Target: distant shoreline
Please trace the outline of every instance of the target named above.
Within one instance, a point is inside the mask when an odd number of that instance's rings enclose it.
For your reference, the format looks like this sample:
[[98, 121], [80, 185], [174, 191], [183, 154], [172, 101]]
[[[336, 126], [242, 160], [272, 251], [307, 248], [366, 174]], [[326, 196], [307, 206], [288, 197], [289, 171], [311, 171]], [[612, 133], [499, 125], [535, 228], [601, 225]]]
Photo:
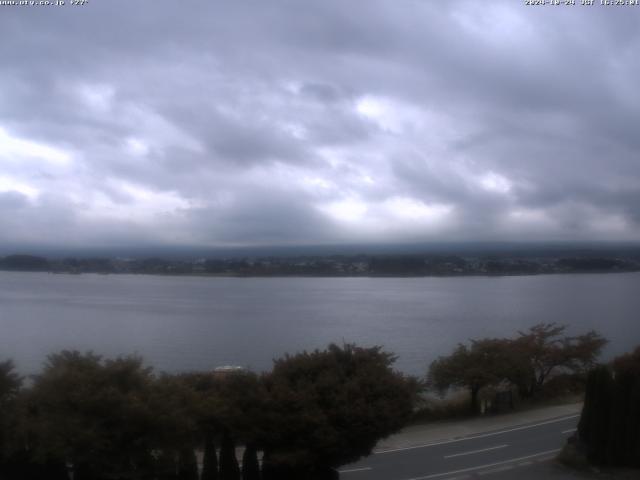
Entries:
[[163, 273], [129, 272], [63, 272], [28, 270], [14, 270], [0, 269], [0, 273], [35, 273], [68, 276], [92, 275], [107, 276], [122, 276], [126, 275], [133, 276], [179, 277], [196, 278], [245, 278], [249, 279], [262, 278], [322, 278], [326, 279], [335, 278], [366, 278], [370, 279], [387, 278], [475, 278], [526, 277], [572, 275], [590, 275], [613, 274], [640, 273], [640, 269], [611, 271], [611, 270], [590, 271], [519, 273], [491, 273], [441, 274], [401, 274], [390, 275], [378, 274], [373, 275], [333, 274], [316, 275], [310, 274], [278, 274], [268, 275], [228, 273], [212, 274], [202, 273]]
[[162, 258], [74, 258], [54, 259], [30, 255], [10, 255], [0, 259], [0, 271], [33, 271], [75, 275], [84, 273], [107, 274], [145, 274], [169, 276], [230, 277], [264, 278], [268, 277], [351, 278], [409, 278], [432, 277], [495, 277], [569, 273], [592, 274], [630, 272], [640, 271], [640, 252], [625, 256], [608, 251], [608, 255], [556, 256], [513, 255], [508, 253], [487, 255], [437, 255], [427, 254], [383, 255], [344, 255], [281, 257], [172, 259]]

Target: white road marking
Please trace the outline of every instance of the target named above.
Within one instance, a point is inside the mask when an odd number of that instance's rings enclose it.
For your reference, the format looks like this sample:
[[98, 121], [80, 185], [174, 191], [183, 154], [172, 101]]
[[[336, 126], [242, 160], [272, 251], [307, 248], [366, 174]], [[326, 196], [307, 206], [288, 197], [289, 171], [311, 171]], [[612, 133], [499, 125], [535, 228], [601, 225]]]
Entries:
[[339, 473], [351, 473], [365, 471], [369, 471], [373, 469], [370, 467], [361, 467], [363, 468], [358, 468], [343, 470], [339, 470]]
[[552, 456], [545, 457], [536, 459], [535, 462], [538, 463], [543, 463], [554, 459], [555, 456], [552, 455]]
[[580, 416], [580, 414], [573, 415], [546, 421], [531, 425], [527, 425], [504, 430], [460, 438], [413, 446], [400, 448], [391, 449], [374, 452], [375, 455], [390, 453], [394, 452], [424, 448], [433, 446], [453, 443], [483, 438], [506, 433], [523, 430], [549, 424], [556, 423], [575, 418]]
[[504, 466], [488, 470], [483, 470], [485, 471], [478, 472], [478, 475], [485, 475], [499, 473], [501, 472], [510, 470], [514, 468], [514, 466], [512, 465], [506, 465], [508, 466]]
[[563, 434], [572, 433], [576, 431], [578, 429], [576, 428], [571, 428], [573, 429], [568, 429], [561, 432]]
[[555, 449], [521, 457], [511, 459], [499, 462], [471, 467], [453, 471], [434, 474], [418, 477], [413, 477], [406, 480], [424, 480], [441, 477], [449, 475], [453, 475], [461, 473], [480, 470], [510, 463], [516, 463], [522, 460], [550, 454], [557, 453], [561, 449]]
[[449, 455], [444, 456], [445, 459], [451, 458], [468, 455], [494, 450], [498, 449], [505, 448], [509, 445], [505, 444], [503, 445], [502, 445], [491, 447], [460, 453]]

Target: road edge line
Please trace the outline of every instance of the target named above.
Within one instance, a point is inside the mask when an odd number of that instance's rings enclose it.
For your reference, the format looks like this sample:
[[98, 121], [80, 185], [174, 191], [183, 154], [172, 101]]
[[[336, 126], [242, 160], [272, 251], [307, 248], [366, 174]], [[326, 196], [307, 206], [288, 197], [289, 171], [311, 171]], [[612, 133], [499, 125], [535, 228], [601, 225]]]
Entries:
[[546, 451], [530, 455], [506, 460], [489, 464], [481, 465], [453, 471], [434, 474], [426, 475], [428, 476], [413, 477], [405, 480], [426, 480], [439, 477], [478, 470], [486, 468], [518, 462], [527, 459], [559, 452], [562, 449], [556, 449], [552, 450]]
[[472, 434], [465, 437], [433, 442], [426, 444], [417, 445], [406, 447], [384, 450], [373, 452], [374, 455], [383, 454], [429, 447], [433, 446], [459, 442], [488, 437], [511, 432], [523, 430], [549, 424], [556, 423], [574, 418], [580, 417], [580, 414], [574, 414], [569, 416], [561, 417], [534, 424], [518, 426], [516, 427], [503, 430], [477, 434]]

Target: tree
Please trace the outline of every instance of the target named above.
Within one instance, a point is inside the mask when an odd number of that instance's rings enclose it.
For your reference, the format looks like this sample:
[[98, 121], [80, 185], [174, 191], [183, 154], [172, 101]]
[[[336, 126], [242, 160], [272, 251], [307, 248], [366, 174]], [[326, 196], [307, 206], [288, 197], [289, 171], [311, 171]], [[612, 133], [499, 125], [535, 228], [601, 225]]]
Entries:
[[471, 340], [470, 345], [459, 344], [451, 355], [440, 357], [430, 365], [427, 382], [442, 392], [453, 386], [470, 389], [470, 410], [476, 413], [479, 409], [478, 395], [481, 389], [490, 385], [496, 385], [506, 381], [517, 387], [521, 397], [532, 397], [541, 390], [549, 378], [558, 373], [567, 373], [575, 375], [584, 375], [594, 364], [606, 342], [597, 332], [591, 331], [575, 337], [563, 336], [567, 327], [551, 323], [542, 323], [533, 326], [525, 332], [520, 332], [516, 339], [502, 338]]
[[149, 407], [155, 417], [154, 432], [156, 439], [155, 445], [160, 449], [172, 451], [176, 455], [186, 447], [195, 447], [199, 442], [200, 433], [198, 424], [199, 400], [197, 393], [186, 383], [181, 375], [173, 375], [162, 373], [151, 385], [151, 392], [149, 396]]
[[510, 379], [517, 385], [521, 396], [528, 397], [533, 396], [541, 390], [544, 384], [554, 372], [561, 371], [585, 374], [593, 366], [601, 351], [607, 341], [594, 331], [590, 331], [585, 334], [573, 337], [569, 336], [563, 336], [567, 326], [554, 323], [540, 323], [530, 328], [525, 332], [519, 332], [519, 337], [512, 341], [512, 365], [518, 367], [510, 373]]
[[192, 444], [203, 444], [203, 469], [201, 475], [201, 480], [218, 480], [219, 476], [218, 467], [218, 459], [216, 451], [216, 432], [221, 430], [220, 406], [221, 400], [218, 394], [218, 381], [211, 372], [189, 372], [170, 377], [172, 382], [178, 387], [182, 394], [172, 402], [172, 407], [166, 413], [169, 418], [176, 418], [172, 413], [176, 408], [180, 412], [178, 421], [180, 425], [179, 430], [183, 432], [181, 436], [186, 438], [182, 440]]
[[0, 402], [4, 403], [9, 400], [15, 398], [21, 388], [23, 379], [15, 372], [15, 366], [12, 360], [7, 360], [0, 363]]
[[605, 366], [598, 366], [589, 373], [587, 380], [587, 386], [583, 411], [578, 427], [579, 434], [588, 446], [587, 456], [593, 463], [606, 463], [608, 432], [611, 419], [611, 404], [613, 389], [613, 379], [609, 368]]
[[242, 480], [260, 480], [260, 468], [257, 456], [257, 450], [255, 445], [250, 443], [246, 445], [245, 450], [243, 454], [242, 471]]
[[14, 363], [10, 360], [0, 362], [0, 478], [18, 478], [14, 475], [14, 470], [19, 469], [18, 462], [20, 455], [16, 455], [18, 449], [17, 428], [16, 422], [20, 416], [19, 404], [16, 400], [20, 392], [22, 384], [22, 379], [15, 371]]
[[178, 460], [178, 480], [198, 480], [198, 472], [196, 455], [193, 449], [186, 447], [188, 448], [183, 448], [179, 451]]
[[153, 476], [158, 480], [178, 480], [178, 463], [174, 452], [170, 450], [159, 450], [156, 455], [153, 472]]
[[[203, 462], [203, 478], [239, 478], [239, 469], [234, 448], [235, 442], [256, 448], [265, 423], [265, 390], [258, 376], [251, 372], [239, 371], [221, 374], [200, 372], [181, 375], [181, 380], [196, 394], [196, 406], [195, 417], [198, 428], [205, 440], [205, 454]], [[222, 441], [219, 464], [220, 470], [218, 475], [214, 444], [216, 436]]]
[[297, 478], [324, 478], [335, 475], [332, 469], [370, 454], [377, 441], [402, 428], [411, 416], [418, 389], [416, 381], [392, 370], [395, 357], [378, 347], [362, 348], [348, 343], [341, 347], [331, 344], [327, 350], [301, 353], [275, 360], [272, 372], [264, 378], [268, 402], [267, 410], [268, 418], [260, 443], [264, 447], [263, 478]]
[[267, 393], [264, 385], [255, 373], [244, 371], [226, 373], [215, 378], [214, 388], [205, 398], [205, 408], [209, 409], [202, 418], [208, 417], [212, 425], [216, 425], [219, 431], [230, 437], [232, 441], [242, 444], [258, 443], [265, 427], [266, 415], [266, 399]]
[[218, 462], [213, 434], [209, 432], [205, 434], [203, 460], [203, 468], [201, 478], [201, 480], [218, 480]]
[[472, 340], [470, 346], [459, 344], [451, 355], [440, 357], [430, 365], [427, 383], [435, 387], [442, 393], [453, 386], [457, 387], [468, 388], [470, 392], [470, 412], [475, 413], [479, 412], [478, 396], [481, 389], [489, 385], [496, 384], [506, 378], [509, 358], [508, 340], [502, 339], [483, 339], [481, 340]]
[[618, 465], [623, 465], [636, 468], [640, 467], [640, 345], [631, 353], [623, 355], [615, 359], [613, 363], [613, 369], [615, 381], [615, 393], [612, 401], [613, 405], [614, 418], [610, 426], [610, 432], [611, 442], [609, 442], [610, 454], [613, 462]]
[[225, 431], [222, 438], [220, 457], [220, 480], [240, 480], [240, 469], [237, 461], [234, 442], [229, 433]]
[[153, 380], [151, 369], [143, 367], [141, 358], [129, 357], [103, 361], [101, 357], [88, 353], [64, 351], [58, 354], [49, 356], [43, 372], [35, 381], [31, 397], [32, 407], [29, 419], [39, 456], [72, 463], [74, 467], [74, 478], [78, 480], [109, 478], [133, 479], [143, 477], [151, 467], [150, 453], [155, 441], [155, 426], [158, 421], [149, 407], [150, 386]]
[[640, 346], [632, 353], [621, 356], [614, 360], [612, 366], [597, 366], [589, 372], [583, 409], [578, 427], [578, 436], [589, 461], [594, 464], [627, 467], [640, 467]]

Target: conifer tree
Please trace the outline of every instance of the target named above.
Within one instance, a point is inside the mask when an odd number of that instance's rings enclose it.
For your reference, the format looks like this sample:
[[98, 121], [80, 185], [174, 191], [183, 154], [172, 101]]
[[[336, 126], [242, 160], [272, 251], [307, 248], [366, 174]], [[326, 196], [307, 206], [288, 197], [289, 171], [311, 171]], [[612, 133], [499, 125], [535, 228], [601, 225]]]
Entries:
[[640, 347], [634, 353], [621, 356], [614, 360], [612, 369], [606, 366], [598, 366], [590, 372], [587, 378], [584, 406], [578, 428], [578, 436], [586, 448], [587, 457], [591, 463], [602, 465], [636, 467], [640, 466]]
[[240, 480], [240, 471], [235, 452], [235, 444], [228, 431], [225, 431], [222, 438], [220, 457], [220, 474], [219, 476], [220, 480]]
[[254, 444], [247, 444], [243, 455], [242, 470], [242, 480], [260, 480], [260, 469], [258, 460], [257, 455], [257, 450]]
[[178, 461], [178, 480], [198, 480], [197, 460], [195, 454], [194, 450], [191, 448], [184, 448], [179, 452]]
[[607, 444], [609, 437], [609, 425], [611, 421], [613, 388], [613, 380], [609, 368], [602, 366], [595, 368], [591, 375], [592, 387], [592, 414], [588, 421], [588, 427], [589, 435], [586, 440], [588, 447], [587, 455], [591, 462], [598, 464], [607, 464]]
[[205, 435], [202, 476], [201, 474], [201, 480], [218, 480], [219, 477], [218, 472], [218, 462], [213, 433], [208, 433]]
[[155, 476], [158, 480], [177, 480], [177, 463], [173, 452], [164, 450], [160, 452], [156, 461]]
[[616, 358], [613, 365], [615, 380], [615, 386], [613, 398], [613, 416], [611, 424], [610, 437], [608, 444], [608, 459], [612, 465], [627, 466], [631, 467], [640, 466], [640, 346], [634, 352]]

